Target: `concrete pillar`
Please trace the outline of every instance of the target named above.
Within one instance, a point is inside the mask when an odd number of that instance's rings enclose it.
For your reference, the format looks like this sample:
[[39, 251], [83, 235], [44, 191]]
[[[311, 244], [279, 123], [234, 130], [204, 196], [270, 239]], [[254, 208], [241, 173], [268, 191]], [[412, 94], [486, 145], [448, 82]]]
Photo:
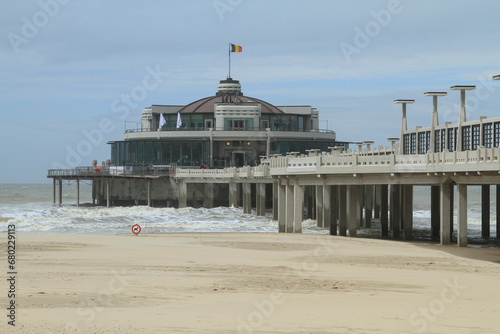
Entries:
[[318, 227], [322, 227], [324, 226], [323, 219], [323, 186], [319, 185], [317, 186], [316, 187], [316, 217], [317, 225]]
[[59, 206], [62, 206], [62, 178], [59, 178], [58, 182], [59, 188]]
[[457, 242], [459, 247], [467, 247], [467, 185], [463, 184], [457, 184], [457, 195], [458, 199], [457, 218]]
[[55, 205], [56, 201], [56, 178], [53, 178], [53, 202]]
[[403, 185], [403, 216], [402, 214], [403, 221], [403, 236], [405, 240], [411, 240], [412, 236], [413, 220], [413, 185]]
[[273, 206], [273, 220], [278, 220], [278, 202], [279, 204], [278, 195], [278, 182], [275, 180], [272, 185], [272, 190], [273, 202], [272, 200]]
[[147, 203], [148, 207], [151, 207], [151, 180], [147, 180]]
[[107, 206], [109, 209], [110, 205], [110, 182], [108, 179], [106, 182], [106, 196]]
[[496, 185], [496, 236], [497, 240], [500, 240], [500, 185]]
[[451, 190], [450, 183], [443, 183], [440, 187], [440, 202], [441, 200], [440, 207], [440, 242], [442, 245], [449, 244], [451, 239], [450, 230], [450, 224], [451, 226], [450, 217], [450, 208], [451, 210], [450, 204]]
[[451, 183], [450, 186], [450, 213], [449, 211], [450, 219], [450, 243], [452, 240], [454, 225], [454, 183]]
[[[303, 186], [300, 185], [296, 183], [294, 186], [294, 196], [293, 213], [294, 217], [293, 224], [293, 233], [302, 233], [303, 210], [304, 206], [304, 191]], [[291, 208], [290, 209], [292, 212]]]
[[330, 227], [331, 219], [331, 213], [332, 215], [331, 207], [332, 189], [330, 185], [326, 185], [324, 186], [323, 187], [323, 227], [328, 228]]
[[187, 207], [187, 183], [184, 181], [180, 181], [178, 184], [178, 206], [179, 208], [183, 208]]
[[339, 190], [337, 185], [333, 185], [332, 187], [331, 185], [331, 198], [330, 205], [331, 209], [330, 220], [329, 227], [330, 225], [330, 235], [337, 235], [337, 221], [339, 213], [338, 206], [338, 200], [339, 196], [338, 194]]
[[339, 188], [339, 202], [338, 206], [339, 212], [339, 235], [341, 236], [345, 236], [348, 234], [346, 233], [347, 227], [347, 186], [345, 185], [340, 185]]
[[77, 188], [77, 207], [79, 207], [80, 197], [80, 186], [79, 179], [76, 180]]
[[278, 183], [278, 230], [281, 234], [286, 232], [286, 227], [285, 229], [286, 223], [286, 187], [285, 185], [281, 185], [281, 183]]
[[358, 218], [358, 222], [357, 229], [361, 229], [362, 225], [364, 228], [363, 210], [364, 212], [364, 196], [365, 186], [361, 185], [359, 186], [358, 187], [358, 206], [359, 204], [358, 211], [358, 215], [357, 213]]
[[[92, 180], [92, 205], [95, 205], [96, 203], [96, 194], [97, 190], [95, 182], [95, 180]], [[55, 197], [54, 200], [55, 202]]]
[[249, 183], [244, 183], [242, 184], [243, 192], [243, 208], [244, 214], [251, 214], [251, 184]]
[[374, 196], [374, 217], [375, 219], [379, 219], [380, 218], [381, 206], [381, 193], [382, 189], [380, 185], [376, 185], [375, 187]]
[[203, 187], [203, 192], [204, 200], [203, 198], [204, 203], [205, 204], [203, 204], [205, 208], [213, 208], [214, 206], [214, 184], [212, 183], [205, 183]]
[[380, 214], [381, 232], [381, 236], [383, 237], [387, 237], [388, 235], [388, 221], [389, 223], [388, 214], [388, 185], [380, 185]]
[[237, 183], [233, 182], [230, 182], [229, 185], [229, 206], [232, 207], [238, 207], [238, 197], [239, 199], [238, 192], [238, 187]]
[[264, 183], [257, 183], [256, 186], [256, 210], [257, 216], [265, 216], [265, 212], [266, 194], [266, 184]]
[[286, 187], [286, 223], [285, 221], [286, 226], [285, 231], [286, 229], [286, 233], [293, 233], [294, 229], [294, 206], [293, 208], [294, 202], [294, 186], [289, 184]]
[[486, 239], [490, 239], [490, 186], [488, 185], [482, 185], [481, 188], [481, 209], [482, 233], [482, 237]]
[[400, 235], [401, 215], [401, 205], [400, 190], [401, 186], [397, 184], [392, 184], [390, 192], [390, 221], [392, 236], [393, 238], [398, 239]]
[[431, 186], [431, 232], [432, 240], [439, 240], [440, 230], [440, 186]]
[[358, 185], [347, 185], [348, 203], [348, 209], [347, 216], [348, 214], [347, 222], [347, 226], [349, 233], [349, 237], [354, 237], [357, 235], [357, 231], [359, 222], [359, 206], [358, 189]]
[[365, 227], [370, 228], [371, 228], [371, 223], [373, 211], [373, 205], [374, 187], [369, 185], [368, 184], [365, 188]]

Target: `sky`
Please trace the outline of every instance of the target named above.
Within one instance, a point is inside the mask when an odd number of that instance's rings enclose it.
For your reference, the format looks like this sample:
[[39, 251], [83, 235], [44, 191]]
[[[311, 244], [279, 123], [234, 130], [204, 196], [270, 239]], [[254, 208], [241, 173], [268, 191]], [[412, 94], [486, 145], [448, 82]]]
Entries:
[[90, 165], [95, 158], [99, 162], [111, 158], [108, 141], [123, 139], [124, 128], [135, 128], [143, 108], [155, 104], [185, 105], [195, 100], [215, 94], [218, 82], [228, 76], [228, 43], [243, 46], [243, 52], [231, 55], [231, 76], [242, 83], [242, 93], [278, 105], [311, 105], [320, 111], [320, 127], [336, 131], [338, 141], [354, 141], [374, 140], [376, 145], [389, 145], [387, 138], [400, 136], [401, 106], [393, 103], [394, 99], [414, 99], [416, 103], [408, 106], [408, 128], [431, 126], [432, 98], [422, 95], [430, 91], [448, 91], [448, 96], [439, 99], [439, 123], [458, 121], [460, 93], [449, 89], [452, 85], [476, 85], [477, 90], [467, 92], [467, 119], [500, 116], [500, 81], [491, 81], [492, 75], [500, 75], [500, 2], [496, 0], [443, 0], [439, 1], [415, 0], [353, 1], [317, 0], [106, 0], [24, 0], [20, 1], [3, 1], [0, 22], [0, 183], [47, 183], [47, 169]]

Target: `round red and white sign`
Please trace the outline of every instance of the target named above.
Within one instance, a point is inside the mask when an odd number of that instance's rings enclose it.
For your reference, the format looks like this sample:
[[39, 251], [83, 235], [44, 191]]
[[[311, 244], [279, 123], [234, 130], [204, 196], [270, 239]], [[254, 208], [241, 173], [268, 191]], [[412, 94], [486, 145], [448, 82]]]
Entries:
[[141, 232], [141, 228], [140, 225], [136, 224], [132, 226], [132, 232], [137, 235]]

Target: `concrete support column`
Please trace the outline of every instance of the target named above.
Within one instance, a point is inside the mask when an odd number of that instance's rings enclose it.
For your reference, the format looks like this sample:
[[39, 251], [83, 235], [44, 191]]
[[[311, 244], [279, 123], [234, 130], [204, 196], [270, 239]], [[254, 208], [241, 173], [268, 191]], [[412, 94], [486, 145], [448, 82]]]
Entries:
[[373, 211], [373, 206], [374, 188], [373, 186], [367, 185], [365, 188], [365, 227], [370, 228], [371, 228], [371, 223]]
[[347, 185], [348, 201], [348, 225], [349, 237], [356, 237], [359, 221], [359, 211], [358, 186], [356, 185]]
[[400, 205], [401, 204], [400, 191], [401, 186], [397, 184], [392, 184], [390, 192], [390, 221], [392, 236], [393, 238], [398, 239], [400, 235], [401, 216]]
[[496, 236], [497, 240], [500, 240], [500, 185], [496, 185]]
[[278, 182], [275, 180], [272, 185], [272, 193], [273, 199], [272, 203], [273, 207], [273, 220], [278, 220], [278, 202], [279, 204], [278, 195]]
[[440, 230], [440, 186], [431, 186], [431, 232], [432, 240], [439, 240]]
[[364, 198], [365, 186], [361, 185], [359, 186], [358, 187], [358, 206], [359, 204], [358, 213], [359, 211], [358, 218], [358, 222], [357, 229], [361, 229], [361, 227], [364, 227], [364, 221], [363, 217], [364, 207]]
[[286, 223], [286, 187], [285, 185], [281, 185], [281, 183], [278, 183], [278, 229], [279, 233], [285, 233], [286, 231], [286, 227], [285, 229]]
[[251, 214], [251, 184], [249, 183], [244, 183], [242, 184], [243, 192], [243, 208], [244, 214]]
[[337, 221], [339, 213], [338, 206], [338, 202], [339, 194], [338, 196], [339, 188], [338, 190], [339, 186], [334, 185], [332, 186], [331, 187], [331, 199], [330, 203], [331, 210], [329, 228], [330, 226], [330, 235], [337, 235]]
[[[96, 203], [96, 194], [97, 190], [95, 180], [92, 180], [92, 205], [95, 205]], [[55, 202], [55, 197], [54, 200]]]
[[203, 187], [203, 194], [204, 198], [203, 200], [204, 204], [203, 204], [205, 208], [213, 208], [214, 204], [214, 184], [212, 183], [205, 183]]
[[402, 214], [403, 220], [403, 236], [405, 240], [409, 240], [412, 238], [413, 218], [413, 185], [404, 185], [403, 188], [403, 216]]
[[380, 214], [381, 232], [381, 236], [383, 237], [387, 237], [388, 235], [388, 221], [389, 223], [388, 214], [388, 185], [381, 185], [380, 188], [381, 188], [380, 193], [380, 199], [381, 207]]
[[187, 207], [187, 183], [183, 181], [180, 181], [178, 184], [178, 206], [179, 208], [183, 208]]
[[318, 227], [322, 227], [324, 226], [323, 219], [323, 186], [318, 185], [317, 187], [316, 185], [316, 215], [317, 225]]
[[56, 201], [56, 178], [53, 178], [53, 202], [55, 205]]
[[148, 207], [151, 207], [151, 180], [148, 180], [147, 183], [147, 203]]
[[331, 209], [332, 193], [332, 187], [328, 185], [324, 185], [326, 186], [323, 186], [323, 227], [328, 228], [330, 227], [331, 221], [331, 217], [332, 213]]
[[440, 242], [442, 245], [449, 244], [451, 239], [450, 230], [450, 224], [451, 226], [450, 217], [450, 208], [451, 210], [450, 204], [451, 190], [450, 183], [443, 183], [440, 187], [440, 202], [441, 200], [440, 207]]
[[286, 221], [285, 223], [286, 227], [285, 226], [286, 233], [293, 233], [294, 229], [294, 215], [295, 211], [293, 206], [294, 204], [294, 186], [289, 184], [287, 185], [286, 186]]
[[77, 188], [77, 207], [79, 207], [80, 197], [80, 186], [79, 179], [76, 180]]
[[264, 183], [257, 183], [256, 186], [256, 210], [257, 216], [265, 216], [265, 212], [266, 194], [266, 184]]
[[62, 179], [60, 178], [58, 179], [59, 193], [59, 206], [62, 206]]
[[304, 191], [303, 186], [300, 185], [296, 183], [294, 186], [294, 197], [293, 210], [294, 214], [293, 227], [293, 233], [302, 233], [303, 210], [304, 206]]
[[109, 209], [110, 205], [110, 182], [108, 179], [106, 182], [106, 196], [107, 206]]
[[229, 185], [229, 206], [232, 207], [238, 207], [238, 197], [239, 199], [238, 192], [238, 187], [237, 183], [233, 182], [230, 182]]
[[482, 185], [481, 188], [481, 212], [482, 230], [482, 237], [488, 239], [490, 238], [490, 186], [488, 185]]
[[454, 228], [454, 183], [451, 183], [450, 186], [450, 213], [449, 211], [450, 219], [450, 241], [451, 243], [452, 239]]
[[339, 216], [339, 235], [341, 236], [345, 236], [348, 234], [346, 233], [347, 227], [347, 186], [345, 185], [340, 185], [339, 188], [339, 200], [338, 204]]
[[458, 199], [457, 218], [457, 242], [459, 247], [467, 247], [467, 185], [463, 184], [457, 184], [457, 195]]
[[375, 187], [374, 196], [374, 217], [375, 219], [379, 219], [380, 218], [381, 206], [381, 201], [382, 193], [381, 195], [382, 188], [380, 185], [376, 185]]

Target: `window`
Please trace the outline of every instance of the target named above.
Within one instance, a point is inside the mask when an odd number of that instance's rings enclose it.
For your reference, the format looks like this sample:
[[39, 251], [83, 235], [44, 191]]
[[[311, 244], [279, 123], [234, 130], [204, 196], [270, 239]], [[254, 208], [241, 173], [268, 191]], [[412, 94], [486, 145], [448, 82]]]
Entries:
[[410, 135], [408, 134], [404, 134], [403, 137], [403, 154], [409, 154], [410, 150]]
[[262, 120], [261, 123], [261, 130], [265, 130], [265, 129], [269, 128], [269, 120]]
[[441, 132], [441, 150], [439, 151], [444, 151], [446, 147], [446, 129], [442, 129]]
[[426, 142], [426, 133], [424, 132], [419, 132], [418, 135], [418, 154], [423, 154], [427, 152], [425, 152]]
[[495, 122], [494, 125], [494, 147], [499, 147], [500, 137], [500, 122]]
[[204, 120], [205, 124], [205, 130], [207, 130], [211, 128], [213, 128], [213, 119], [206, 119]]
[[448, 149], [451, 153], [452, 152], [455, 150], [455, 128], [451, 128], [449, 129], [448, 130]]
[[416, 154], [416, 133], [412, 133], [411, 135], [410, 133], [410, 154]]
[[493, 133], [492, 123], [488, 123], [483, 125], [483, 146], [489, 148], [493, 147], [492, 146], [492, 131]]
[[472, 150], [476, 150], [480, 145], [480, 126], [478, 123], [477, 125], [473, 125], [471, 129], [472, 131], [472, 141], [471, 146], [472, 144]]
[[465, 126], [463, 127], [462, 128], [462, 150], [470, 150], [471, 148], [471, 127], [469, 126]]
[[245, 121], [240, 119], [233, 119], [232, 122], [232, 130], [245, 130]]
[[440, 152], [441, 150], [441, 145], [440, 138], [441, 130], [435, 130], [435, 139], [434, 148], [434, 152]]

